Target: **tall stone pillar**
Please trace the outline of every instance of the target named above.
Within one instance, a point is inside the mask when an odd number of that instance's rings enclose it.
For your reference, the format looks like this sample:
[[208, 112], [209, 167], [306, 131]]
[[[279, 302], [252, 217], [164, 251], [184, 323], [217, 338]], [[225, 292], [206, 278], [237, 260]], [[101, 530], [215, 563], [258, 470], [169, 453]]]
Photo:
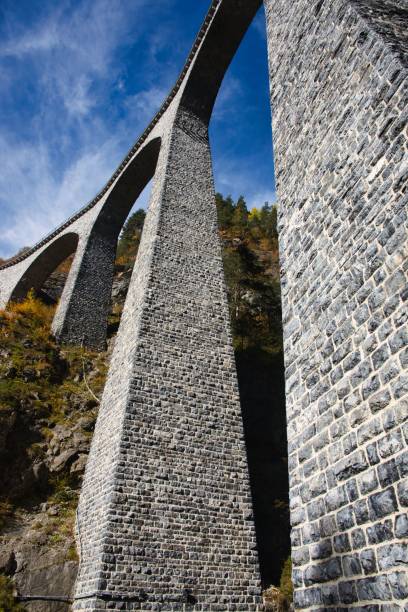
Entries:
[[246, 453], [218, 234], [211, 162], [206, 124], [189, 112], [179, 109], [175, 121], [163, 139], [148, 213], [104, 392], [78, 509], [78, 536], [80, 564], [73, 610], [149, 610], [260, 611], [260, 586]]
[[124, 223], [135, 201], [154, 173], [160, 146], [160, 136], [149, 140], [127, 164], [110, 190], [97, 206], [96, 213], [91, 209], [89, 219], [85, 218], [79, 221], [81, 231], [78, 246], [53, 323], [53, 332], [60, 341], [72, 344], [79, 344], [99, 350], [105, 348], [108, 316], [111, 303], [111, 296], [117, 240]]
[[111, 296], [117, 240], [117, 235], [107, 232], [91, 231], [90, 235], [81, 238], [53, 321], [52, 330], [58, 340], [74, 344], [79, 344], [99, 350], [104, 349], [106, 343], [107, 319], [111, 302]]
[[407, 176], [406, 172], [408, 88], [406, 29], [408, 14], [405, 2], [365, 0], [266, 0], [273, 129], [279, 208], [291, 505], [293, 573], [296, 609], [391, 611], [408, 609], [407, 544], [408, 469], [407, 278]]

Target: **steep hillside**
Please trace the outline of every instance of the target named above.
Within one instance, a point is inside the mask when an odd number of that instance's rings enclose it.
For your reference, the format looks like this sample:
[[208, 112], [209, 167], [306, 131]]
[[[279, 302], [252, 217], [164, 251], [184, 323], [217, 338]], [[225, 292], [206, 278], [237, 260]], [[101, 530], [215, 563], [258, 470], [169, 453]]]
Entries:
[[[106, 354], [91, 353], [76, 347], [58, 347], [49, 331], [54, 309], [31, 295], [24, 303], [12, 306], [8, 311], [0, 312], [0, 572], [13, 578], [20, 595], [69, 595], [76, 574], [77, 560], [73, 534], [75, 511], [82, 478], [97, 413], [98, 397], [102, 391], [106, 370]], [[36, 602], [26, 606], [31, 610], [67, 610], [67, 605]], [[2, 608], [2, 589], [0, 581], [0, 611]]]
[[[37, 297], [30, 295], [27, 301], [0, 314], [0, 343], [3, 360], [0, 369], [0, 489], [7, 493], [0, 498], [0, 572], [12, 578], [20, 595], [51, 595], [69, 597], [76, 573], [77, 562], [73, 536], [75, 509], [108, 363], [109, 353], [92, 353], [76, 347], [58, 347], [49, 331], [56, 302], [59, 298], [71, 263], [70, 258], [60, 266], [47, 281]], [[283, 372], [276, 209], [267, 205], [260, 210], [248, 211], [242, 197], [236, 202], [217, 194], [217, 205], [226, 279], [253, 493], [263, 585], [278, 584], [283, 565], [289, 553], [288, 524], [288, 499]], [[139, 210], [129, 218], [122, 232], [118, 247], [108, 332], [110, 347], [117, 330], [142, 232], [145, 213]], [[51, 612], [69, 609], [64, 602], [38, 602], [24, 603], [25, 610]], [[2, 587], [5, 594], [7, 587], [0, 584], [0, 611]]]

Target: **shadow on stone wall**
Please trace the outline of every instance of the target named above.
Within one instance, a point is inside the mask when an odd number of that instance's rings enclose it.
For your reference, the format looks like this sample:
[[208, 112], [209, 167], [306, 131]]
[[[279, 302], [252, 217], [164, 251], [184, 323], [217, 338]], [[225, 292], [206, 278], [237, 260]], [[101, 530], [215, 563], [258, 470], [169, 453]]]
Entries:
[[288, 492], [287, 448], [283, 357], [281, 353], [272, 354], [260, 349], [251, 349], [244, 351], [238, 351], [236, 355], [239, 384], [253, 500], [262, 584], [264, 588], [272, 584], [278, 585], [283, 565], [290, 553], [290, 537]]

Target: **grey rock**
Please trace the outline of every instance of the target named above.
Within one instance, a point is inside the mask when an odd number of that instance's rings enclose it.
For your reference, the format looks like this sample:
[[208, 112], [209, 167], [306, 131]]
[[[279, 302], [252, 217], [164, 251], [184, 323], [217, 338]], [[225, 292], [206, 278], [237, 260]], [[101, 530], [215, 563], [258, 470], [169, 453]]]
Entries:
[[402, 514], [395, 517], [395, 533], [396, 537], [401, 538], [408, 537], [408, 518], [407, 514]]
[[381, 492], [371, 495], [368, 500], [369, 505], [370, 509], [370, 514], [374, 520], [381, 518], [397, 510], [397, 503], [393, 487]]
[[358, 601], [357, 591], [355, 582], [347, 581], [339, 583], [339, 597], [340, 601], [344, 604], [350, 604]]
[[400, 599], [404, 599], [408, 597], [408, 575], [406, 570], [404, 571], [393, 572], [388, 575], [388, 581], [390, 585], [392, 592], [393, 597], [398, 600]]
[[408, 547], [403, 543], [391, 543], [386, 545], [379, 548], [377, 552], [378, 565], [381, 570], [388, 570], [397, 566], [406, 565], [408, 564]]
[[388, 581], [386, 576], [377, 576], [365, 578], [357, 582], [357, 588], [360, 601], [361, 600], [378, 600], [389, 601], [392, 595]]
[[377, 544], [389, 540], [393, 539], [394, 535], [391, 520], [386, 520], [386, 521], [372, 525], [367, 526], [367, 537], [370, 544]]

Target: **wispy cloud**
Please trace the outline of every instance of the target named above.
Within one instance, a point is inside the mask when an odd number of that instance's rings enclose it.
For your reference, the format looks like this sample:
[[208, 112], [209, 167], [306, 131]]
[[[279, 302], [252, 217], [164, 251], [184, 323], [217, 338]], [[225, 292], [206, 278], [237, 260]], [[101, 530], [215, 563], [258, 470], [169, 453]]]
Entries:
[[266, 202], [271, 205], [277, 202], [277, 198], [275, 190], [263, 190], [265, 191], [260, 191], [249, 194], [251, 195], [247, 199], [247, 203], [248, 209], [257, 208], [261, 208]]
[[25, 32], [20, 36], [14, 39], [11, 39], [5, 42], [0, 50], [0, 56], [7, 57], [15, 57], [21, 59], [28, 54], [50, 50], [60, 45], [59, 34], [55, 23], [50, 22], [42, 25], [34, 30]]
[[168, 93], [167, 88], [154, 86], [149, 89], [143, 90], [133, 95], [126, 97], [125, 102], [124, 103], [129, 114], [132, 118], [134, 117], [139, 121], [148, 123], [159, 109], [165, 98]]
[[[21, 71], [28, 71], [26, 77], [35, 93], [36, 101], [30, 122], [26, 130], [10, 132], [3, 129], [0, 133], [0, 205], [3, 215], [3, 225], [0, 241], [0, 255], [9, 256], [22, 246], [34, 243], [97, 193], [131, 144], [163, 101], [168, 89], [159, 84], [126, 96], [126, 85], [122, 77], [121, 52], [137, 42], [138, 36], [143, 34], [141, 16], [149, 0], [134, 0], [130, 2], [112, 2], [108, 0], [80, 0], [72, 11], [68, 1], [50, 5], [48, 13], [35, 24], [24, 28], [20, 23], [10, 28], [0, 51], [0, 78], [10, 96], [17, 95]], [[105, 115], [110, 97], [118, 90], [122, 97], [115, 110], [118, 116]], [[159, 0], [157, 10], [169, 0]]]
[[225, 77], [216, 100], [212, 117], [212, 121], [222, 121], [227, 113], [230, 115], [237, 112], [240, 106], [243, 88], [239, 79], [229, 72], [228, 72]]
[[1, 136], [0, 141], [0, 166], [4, 167], [0, 179], [0, 188], [3, 212], [6, 216], [7, 226], [1, 233], [0, 248], [7, 255], [15, 251], [16, 246], [31, 245], [61, 222], [93, 196], [104, 183], [112, 171], [112, 158], [117, 157], [117, 142], [108, 140], [100, 147], [86, 151], [65, 168], [61, 178], [54, 177], [52, 160], [46, 147], [39, 145], [20, 145]]
[[[235, 199], [242, 195], [245, 197], [248, 208], [261, 208], [265, 202], [272, 204], [276, 201], [276, 194], [274, 189], [264, 187], [263, 183], [260, 179], [260, 170], [257, 166], [257, 161], [255, 156], [248, 155], [244, 161], [233, 157], [220, 159], [219, 162], [215, 167], [215, 177], [217, 189], [225, 194], [229, 194]], [[272, 160], [270, 160], [270, 170], [273, 174]]]
[[[46, 18], [15, 36], [5, 40], [0, 53], [0, 57], [9, 58], [29, 62], [33, 69], [40, 75], [43, 98], [53, 101], [59, 97], [69, 113], [82, 116], [90, 111], [94, 104], [90, 92], [96, 78], [107, 78], [112, 67], [113, 53], [121, 39], [126, 39], [129, 33], [129, 16], [123, 4], [106, 0], [96, 0], [92, 2], [81, 1], [73, 11], [68, 11], [68, 4], [63, 2], [52, 8]], [[145, 0], [140, 0], [134, 5], [139, 12], [145, 4]]]

